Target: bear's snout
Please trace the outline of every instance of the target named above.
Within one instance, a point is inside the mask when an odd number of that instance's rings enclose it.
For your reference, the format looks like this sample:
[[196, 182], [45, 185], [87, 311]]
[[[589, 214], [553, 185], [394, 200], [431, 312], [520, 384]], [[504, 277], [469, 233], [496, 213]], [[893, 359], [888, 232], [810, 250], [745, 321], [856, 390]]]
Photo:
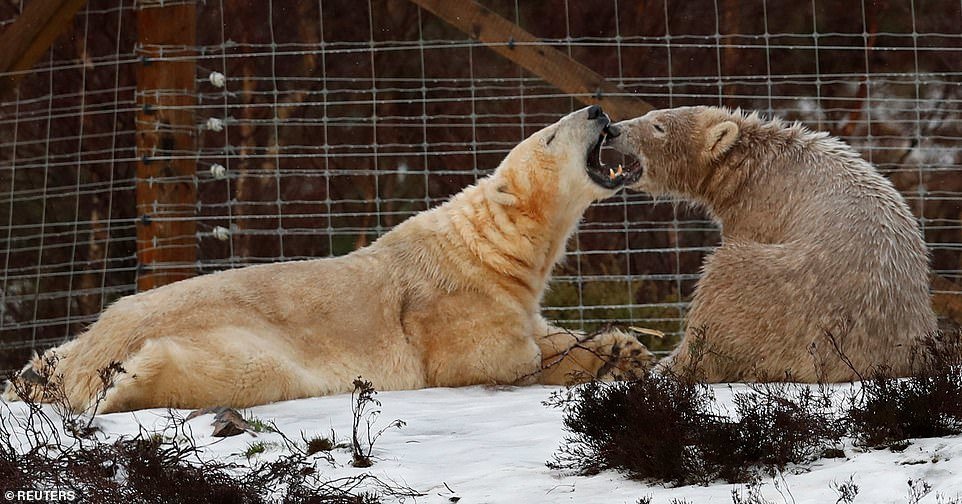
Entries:
[[593, 120], [601, 117], [604, 113], [602, 107], [598, 105], [590, 105], [587, 110], [587, 115], [589, 120]]
[[606, 137], [606, 145], [611, 143], [613, 140], [621, 135], [621, 130], [617, 125], [610, 123], [602, 130]]
[[622, 154], [636, 154], [638, 149], [631, 141], [631, 125], [626, 121], [610, 124], [604, 129], [607, 136], [606, 144]]
[[605, 134], [607, 134], [608, 128], [611, 124], [611, 120], [600, 105], [592, 105], [586, 108], [587, 116], [588, 121], [595, 121], [601, 124]]

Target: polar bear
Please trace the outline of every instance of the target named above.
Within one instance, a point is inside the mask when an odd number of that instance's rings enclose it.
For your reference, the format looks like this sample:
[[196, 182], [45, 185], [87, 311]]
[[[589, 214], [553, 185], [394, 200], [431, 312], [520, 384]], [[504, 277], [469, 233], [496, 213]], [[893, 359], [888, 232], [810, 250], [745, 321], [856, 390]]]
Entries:
[[722, 245], [707, 258], [690, 307], [685, 337], [666, 365], [688, 369], [697, 361], [704, 378], [712, 382], [753, 380], [848, 381], [884, 365], [900, 376], [910, 372], [910, 353], [915, 341], [937, 329], [928, 294], [929, 257], [918, 226], [903, 199], [890, 182], [845, 143], [824, 133], [814, 133], [798, 125], [714, 107], [687, 107], [657, 111], [614, 125], [612, 146], [639, 161], [627, 168], [628, 185], [655, 195], [674, 195], [703, 206], [722, 226]]
[[[635, 338], [615, 330], [588, 337], [550, 326], [540, 315], [539, 306], [553, 267], [564, 253], [566, 243], [588, 205], [621, 189], [621, 180], [602, 165], [598, 155], [609, 120], [598, 105], [573, 112], [518, 144], [493, 173], [435, 208], [408, 219], [369, 246], [342, 257], [254, 266], [205, 275], [119, 299], [83, 334], [31, 361], [18, 378], [40, 400], [51, 376], [62, 388], [71, 409], [90, 410], [102, 385], [97, 371], [117, 361], [123, 369], [99, 403], [99, 413], [157, 407], [249, 406], [268, 402], [351, 391], [353, 379], [360, 375], [383, 390], [479, 384], [565, 383], [575, 371], [602, 378], [629, 376], [644, 368], [650, 354]], [[15, 399], [9, 384], [4, 397]]]

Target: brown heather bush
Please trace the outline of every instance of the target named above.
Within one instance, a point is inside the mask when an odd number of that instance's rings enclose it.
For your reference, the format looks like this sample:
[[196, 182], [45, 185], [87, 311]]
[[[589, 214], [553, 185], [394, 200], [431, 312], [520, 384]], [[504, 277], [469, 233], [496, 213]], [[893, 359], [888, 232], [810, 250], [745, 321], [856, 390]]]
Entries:
[[560, 469], [573, 469], [585, 475], [608, 469], [620, 470], [637, 479], [661, 481], [676, 485], [707, 484], [713, 481], [748, 482], [759, 470], [772, 474], [788, 465], [810, 462], [838, 443], [841, 436], [839, 424], [831, 415], [824, 398], [807, 388], [784, 385], [760, 385], [751, 392], [735, 394], [734, 409], [731, 416], [717, 409], [712, 389], [707, 385], [671, 374], [649, 374], [634, 381], [614, 383], [593, 382], [578, 388], [555, 394], [547, 403], [565, 410], [564, 428], [570, 433], [549, 467]]
[[669, 372], [647, 374], [634, 381], [614, 383], [594, 382], [555, 393], [545, 404], [564, 410], [564, 427], [569, 433], [548, 467], [591, 474], [608, 469], [622, 471], [631, 478], [664, 482], [676, 485], [707, 484], [714, 481], [751, 482], [761, 474], [774, 475], [792, 464], [806, 464], [822, 457], [843, 457], [842, 440], [848, 437], [867, 447], [895, 446], [910, 438], [941, 436], [962, 433], [962, 345], [959, 334], [936, 334], [923, 338], [914, 350], [914, 377], [894, 378], [882, 368], [861, 375], [869, 377], [839, 405], [833, 404], [832, 393], [825, 385], [804, 385], [790, 382], [752, 384], [749, 391], [733, 393], [733, 411], [720, 411], [711, 387], [697, 380], [697, 368], [680, 375]]
[[606, 469], [620, 469], [635, 478], [658, 480], [684, 484], [694, 475], [703, 473], [698, 455], [687, 449], [699, 445], [701, 432], [714, 416], [710, 391], [707, 387], [672, 377], [648, 374], [635, 381], [611, 383], [590, 382], [580, 387], [557, 392], [548, 401], [548, 405], [563, 408], [565, 413], [564, 425], [569, 434], [549, 467], [576, 470], [583, 474], [593, 474]]
[[892, 379], [884, 368], [876, 370], [862, 384], [861, 390], [850, 398], [850, 406], [847, 414], [852, 436], [862, 445], [874, 447], [903, 443], [906, 439], [947, 436], [962, 433], [962, 333], [937, 333], [923, 340], [913, 351], [913, 377], [905, 379]]

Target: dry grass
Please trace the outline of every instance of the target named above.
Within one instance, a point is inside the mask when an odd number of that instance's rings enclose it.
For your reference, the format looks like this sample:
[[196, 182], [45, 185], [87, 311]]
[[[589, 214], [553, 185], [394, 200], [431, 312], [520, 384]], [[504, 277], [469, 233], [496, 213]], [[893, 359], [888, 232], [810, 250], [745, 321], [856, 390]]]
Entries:
[[[421, 495], [412, 489], [388, 483], [368, 474], [332, 480], [325, 479], [318, 473], [318, 464], [332, 464], [330, 450], [336, 447], [329, 439], [317, 438], [295, 443], [270, 423], [269, 427], [281, 438], [282, 455], [269, 461], [252, 461], [249, 466], [209, 459], [196, 443], [185, 419], [168, 410], [166, 426], [157, 431], [141, 430], [138, 434], [107, 441], [97, 433], [95, 425], [88, 417], [60, 413], [55, 404], [54, 411], [28, 399], [26, 415], [14, 413], [8, 404], [0, 419], [0, 489], [71, 489], [87, 502], [127, 504], [163, 502], [192, 503], [261, 503], [274, 502], [297, 503], [373, 504], [385, 496], [412, 497]], [[55, 398], [57, 381], [48, 376], [43, 378]], [[18, 391], [26, 392], [27, 384], [19, 377], [12, 380]]]

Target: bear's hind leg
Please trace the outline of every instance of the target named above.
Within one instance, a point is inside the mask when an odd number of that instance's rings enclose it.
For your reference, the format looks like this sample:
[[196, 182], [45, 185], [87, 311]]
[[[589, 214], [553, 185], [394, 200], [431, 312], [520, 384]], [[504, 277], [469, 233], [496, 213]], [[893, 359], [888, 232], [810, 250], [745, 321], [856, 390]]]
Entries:
[[189, 408], [211, 406], [243, 407], [318, 394], [315, 380], [293, 359], [285, 358], [283, 351], [259, 348], [256, 342], [265, 340], [243, 330], [232, 330], [203, 336], [204, 346], [197, 345], [186, 339], [161, 338], [149, 341], [122, 365], [125, 371], [107, 392], [99, 408], [100, 412], [120, 411], [156, 407], [172, 407]]

